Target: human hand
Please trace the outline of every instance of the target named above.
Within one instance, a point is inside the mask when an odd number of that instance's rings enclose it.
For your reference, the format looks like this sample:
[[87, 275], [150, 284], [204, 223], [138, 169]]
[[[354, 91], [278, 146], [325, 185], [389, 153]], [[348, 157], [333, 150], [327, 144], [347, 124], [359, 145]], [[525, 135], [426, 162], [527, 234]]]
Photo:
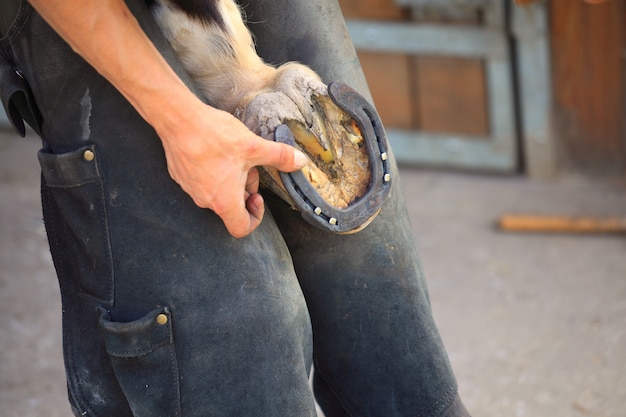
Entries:
[[157, 130], [165, 150], [169, 174], [193, 200], [198, 206], [211, 209], [222, 219], [230, 234], [235, 237], [243, 237], [252, 232], [261, 222], [264, 212], [264, 201], [259, 192], [259, 173], [255, 166], [270, 166], [285, 172], [291, 172], [301, 168], [306, 164], [307, 158], [303, 153], [291, 146], [266, 140], [254, 134], [242, 123], [229, 113], [201, 104], [194, 112], [186, 111], [185, 120], [174, 123], [175, 131]]
[[229, 232], [236, 237], [242, 237], [252, 232], [260, 223], [264, 213], [263, 198], [258, 194], [259, 176], [256, 166], [270, 166], [285, 172], [291, 172], [303, 167], [307, 161], [306, 156], [291, 146], [265, 140], [254, 134], [232, 115], [204, 104], [187, 88], [154, 46], [122, 0], [104, 2], [95, 0], [28, 0], [57, 32], [85, 59], [121, 92], [148, 123], [153, 126], [163, 143], [170, 175], [192, 198], [197, 205], [213, 210], [224, 222]]

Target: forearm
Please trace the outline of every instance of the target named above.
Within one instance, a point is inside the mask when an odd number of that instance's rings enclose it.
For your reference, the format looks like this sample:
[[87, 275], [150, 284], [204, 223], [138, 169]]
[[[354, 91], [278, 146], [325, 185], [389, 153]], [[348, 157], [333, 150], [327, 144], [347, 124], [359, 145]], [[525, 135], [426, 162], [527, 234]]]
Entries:
[[231, 234], [236, 237], [245, 236], [259, 225], [264, 211], [263, 200], [258, 192], [259, 176], [254, 166], [264, 165], [288, 172], [301, 168], [308, 162], [306, 156], [291, 146], [265, 140], [251, 132], [244, 124], [230, 114], [206, 105], [189, 90], [167, 63], [147, 36], [122, 0], [30, 0], [33, 6], [69, 45], [117, 88], [156, 131], [162, 142], [170, 175], [193, 199], [198, 206], [211, 209], [221, 217]]
[[202, 104], [187, 88], [167, 63], [145, 34], [123, 0], [29, 0], [32, 5], [69, 45], [122, 93], [143, 117], [161, 133], [162, 138], [168, 136], [172, 129], [185, 122], [179, 118], [188, 117], [180, 109], [188, 108], [190, 104]]

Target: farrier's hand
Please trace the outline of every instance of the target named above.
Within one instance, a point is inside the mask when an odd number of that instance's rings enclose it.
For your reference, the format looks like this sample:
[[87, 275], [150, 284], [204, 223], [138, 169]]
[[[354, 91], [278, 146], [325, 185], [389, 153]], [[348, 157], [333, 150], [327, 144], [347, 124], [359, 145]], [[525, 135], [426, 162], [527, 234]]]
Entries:
[[264, 204], [262, 196], [258, 193], [259, 183], [259, 173], [255, 167], [260, 165], [271, 166], [279, 170], [287, 172], [295, 171], [306, 164], [307, 158], [301, 152], [290, 146], [266, 140], [254, 134], [242, 123], [229, 113], [209, 107], [199, 102], [194, 112], [187, 107], [182, 115], [186, 120], [177, 120], [172, 126], [173, 130], [164, 125], [156, 130], [163, 143], [170, 175], [192, 198], [198, 206], [211, 209], [222, 219], [230, 234], [236, 237], [242, 237], [253, 231], [260, 223], [264, 213]]
[[306, 157], [290, 146], [266, 141], [252, 133], [233, 116], [205, 105], [192, 94], [170, 67], [141, 28], [123, 0], [28, 0], [38, 12], [78, 53], [115, 86], [156, 130], [163, 142], [170, 174], [193, 199], [200, 206], [212, 209], [221, 217], [230, 233], [237, 237], [245, 236], [258, 226], [264, 213], [263, 201], [258, 192], [258, 172], [254, 167], [258, 165], [272, 166], [283, 171], [293, 171], [305, 165]]

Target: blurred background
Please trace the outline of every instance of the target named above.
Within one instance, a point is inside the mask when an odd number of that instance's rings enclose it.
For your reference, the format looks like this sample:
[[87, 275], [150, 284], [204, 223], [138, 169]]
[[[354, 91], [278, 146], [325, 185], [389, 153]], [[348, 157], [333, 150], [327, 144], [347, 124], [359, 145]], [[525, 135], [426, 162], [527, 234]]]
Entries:
[[357, 48], [375, 100], [401, 161], [420, 165], [520, 174], [533, 178], [546, 178], [565, 170], [588, 174], [624, 174], [626, 167], [625, 77], [626, 13], [624, 1], [551, 0], [547, 1], [517, 0], [519, 4], [501, 0], [340, 0], [353, 41]]
[[[543, 0], [340, 0], [343, 12], [401, 169], [403, 187], [416, 241], [428, 280], [435, 316], [455, 370], [466, 405], [475, 417], [527, 416], [536, 417], [568, 416], [619, 417], [626, 415], [626, 191], [626, 0]], [[0, 318], [0, 417], [69, 416], [64, 380], [59, 294], [42, 224], [38, 193], [37, 138], [31, 133], [23, 140], [13, 133], [2, 113], [0, 117]], [[535, 231], [502, 230], [499, 219], [510, 214], [551, 217], [530, 219]], [[580, 224], [569, 220], [587, 218], [587, 232], [572, 232]], [[563, 229], [553, 232], [554, 218]]]

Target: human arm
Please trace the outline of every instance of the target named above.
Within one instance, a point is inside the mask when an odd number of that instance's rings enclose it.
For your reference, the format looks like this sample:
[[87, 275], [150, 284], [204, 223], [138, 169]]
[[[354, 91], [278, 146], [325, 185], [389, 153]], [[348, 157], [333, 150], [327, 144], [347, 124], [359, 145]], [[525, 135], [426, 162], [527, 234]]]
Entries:
[[169, 66], [145, 34], [122, 0], [29, 0], [32, 5], [66, 42], [121, 92], [148, 123], [154, 127], [163, 144], [170, 175], [192, 198], [198, 206], [212, 209], [223, 221], [229, 232], [236, 237], [244, 237], [260, 224], [264, 211], [263, 198], [258, 194], [259, 176], [255, 167], [261, 165], [272, 166], [282, 171], [293, 171], [302, 167], [307, 161], [302, 153], [287, 145], [267, 141], [254, 134], [232, 115], [204, 104], [189, 90]]

